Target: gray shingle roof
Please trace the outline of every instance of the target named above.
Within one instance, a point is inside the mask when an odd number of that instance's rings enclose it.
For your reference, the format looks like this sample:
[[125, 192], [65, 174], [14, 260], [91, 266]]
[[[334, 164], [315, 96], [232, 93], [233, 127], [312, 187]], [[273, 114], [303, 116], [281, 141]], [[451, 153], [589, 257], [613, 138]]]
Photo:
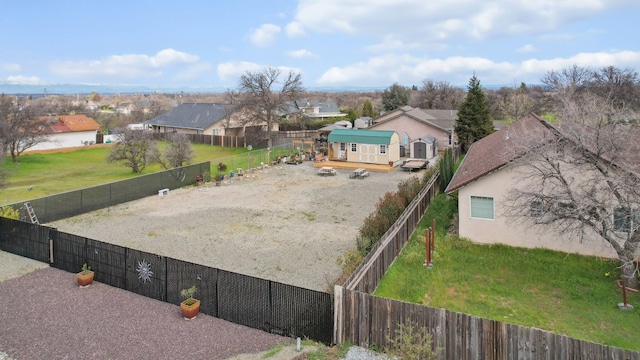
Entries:
[[202, 103], [186, 103], [178, 106], [143, 123], [156, 126], [163, 126], [187, 129], [192, 129], [203, 130], [226, 117], [232, 111], [237, 107], [237, 105]]

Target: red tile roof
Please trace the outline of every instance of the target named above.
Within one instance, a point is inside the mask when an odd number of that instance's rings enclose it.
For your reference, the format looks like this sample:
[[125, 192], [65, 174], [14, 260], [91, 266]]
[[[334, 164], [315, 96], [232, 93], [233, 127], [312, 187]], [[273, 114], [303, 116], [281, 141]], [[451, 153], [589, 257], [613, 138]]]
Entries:
[[86, 131], [95, 131], [100, 129], [100, 125], [93, 119], [83, 114], [77, 114], [75, 115], [43, 116], [39, 120], [45, 121], [48, 126], [45, 130], [45, 132], [50, 134]]

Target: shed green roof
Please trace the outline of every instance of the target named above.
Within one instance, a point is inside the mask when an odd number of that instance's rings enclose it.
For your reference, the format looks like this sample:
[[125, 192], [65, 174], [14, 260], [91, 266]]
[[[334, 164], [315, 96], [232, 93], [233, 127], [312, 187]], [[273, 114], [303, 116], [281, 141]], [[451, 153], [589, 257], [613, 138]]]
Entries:
[[328, 142], [333, 143], [350, 143], [373, 144], [382, 144], [389, 145], [391, 142], [391, 138], [395, 132], [393, 131], [374, 130], [356, 129], [333, 129], [328, 136]]

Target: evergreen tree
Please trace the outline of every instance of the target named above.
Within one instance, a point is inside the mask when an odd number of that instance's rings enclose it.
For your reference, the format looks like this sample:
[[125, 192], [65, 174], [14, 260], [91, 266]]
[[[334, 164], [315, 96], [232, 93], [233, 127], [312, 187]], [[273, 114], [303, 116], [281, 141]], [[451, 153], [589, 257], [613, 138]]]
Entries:
[[367, 117], [375, 117], [375, 113], [371, 101], [367, 99], [368, 100], [365, 100], [362, 111], [362, 116]]
[[409, 101], [411, 97], [411, 90], [408, 88], [398, 84], [394, 83], [393, 85], [383, 91], [382, 96], [382, 100], [383, 106], [385, 111], [391, 111], [401, 107], [409, 104]]
[[455, 165], [451, 148], [447, 148], [443, 154], [439, 162], [440, 178], [440, 188], [441, 192], [445, 192], [444, 191], [451, 180], [453, 178]]
[[455, 126], [455, 133], [457, 134], [458, 142], [463, 146], [463, 150], [466, 151], [472, 143], [480, 139], [493, 132], [494, 128], [487, 99], [480, 85], [480, 80], [474, 75], [469, 82], [467, 94], [458, 111], [458, 119]]

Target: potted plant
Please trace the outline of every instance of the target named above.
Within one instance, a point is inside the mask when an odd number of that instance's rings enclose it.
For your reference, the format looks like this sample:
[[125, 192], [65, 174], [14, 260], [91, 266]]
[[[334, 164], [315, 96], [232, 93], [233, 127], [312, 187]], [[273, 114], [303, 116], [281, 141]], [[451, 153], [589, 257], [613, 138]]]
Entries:
[[218, 174], [216, 174], [214, 178], [216, 186], [220, 186], [221, 185], [222, 175]]
[[81, 272], [77, 273], [76, 277], [78, 285], [82, 288], [88, 287], [92, 284], [94, 277], [94, 273], [88, 265], [87, 263], [84, 263]]
[[200, 305], [200, 301], [192, 297], [197, 290], [196, 286], [189, 287], [191, 288], [181, 290], [181, 296], [186, 299], [180, 303], [180, 307], [182, 315], [185, 319], [189, 320], [195, 318], [199, 311]]

